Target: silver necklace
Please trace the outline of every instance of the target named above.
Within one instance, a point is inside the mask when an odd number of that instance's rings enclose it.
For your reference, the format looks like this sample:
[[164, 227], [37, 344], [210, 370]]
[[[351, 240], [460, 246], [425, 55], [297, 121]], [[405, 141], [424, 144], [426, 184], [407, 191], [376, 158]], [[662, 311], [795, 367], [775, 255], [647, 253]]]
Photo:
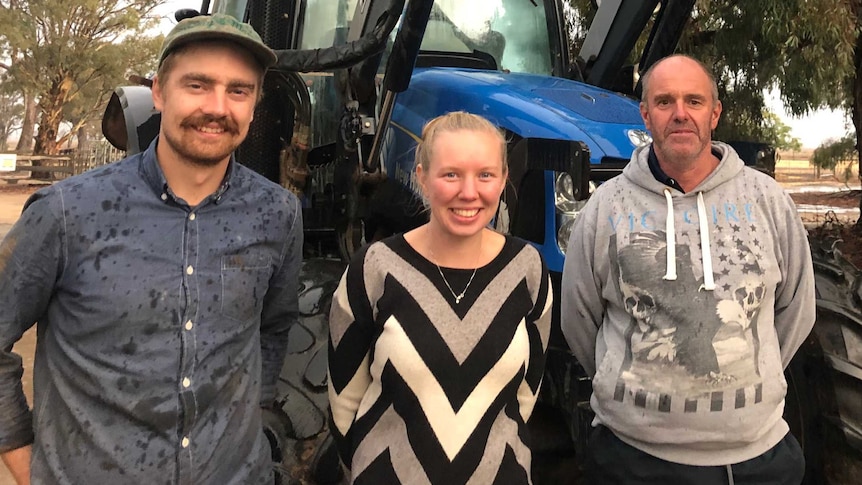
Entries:
[[[452, 288], [448, 281], [444, 275], [441, 268], [437, 262], [437, 258], [433, 251], [429, 247], [429, 251], [434, 261], [433, 261], [438, 270], [441, 277], [455, 300], [455, 304], [459, 304], [461, 300], [464, 297], [476, 274], [478, 269], [478, 264], [473, 270], [472, 274], [463, 290], [460, 294], [456, 294]], [[481, 257], [481, 246], [480, 244], [479, 253], [479, 257]]]
[[435, 261], [435, 266], [436, 266], [441, 277], [452, 295], [455, 299], [455, 303], [459, 304], [461, 300], [464, 296], [475, 276], [478, 268], [474, 268], [470, 278], [464, 289], [460, 294], [456, 294], [452, 288], [448, 281], [443, 274], [442, 270], [439, 265]]

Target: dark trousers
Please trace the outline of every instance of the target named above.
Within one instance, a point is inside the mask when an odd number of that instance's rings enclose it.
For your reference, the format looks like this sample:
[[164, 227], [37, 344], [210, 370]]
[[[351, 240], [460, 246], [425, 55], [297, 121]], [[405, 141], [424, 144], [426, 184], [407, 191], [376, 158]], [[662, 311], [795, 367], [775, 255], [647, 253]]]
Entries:
[[623, 442], [604, 426], [599, 426], [591, 432], [585, 460], [585, 483], [590, 485], [603, 484], [627, 484], [720, 485], [799, 485], [802, 481], [805, 469], [804, 455], [796, 439], [789, 433], [774, 447], [758, 457], [728, 466], [691, 466], [665, 461], [641, 451]]

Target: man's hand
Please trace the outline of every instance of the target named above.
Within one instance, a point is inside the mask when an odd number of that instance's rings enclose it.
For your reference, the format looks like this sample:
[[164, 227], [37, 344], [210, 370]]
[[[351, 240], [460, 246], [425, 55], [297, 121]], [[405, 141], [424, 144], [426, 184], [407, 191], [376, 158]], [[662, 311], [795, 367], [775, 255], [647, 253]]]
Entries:
[[15, 449], [2, 454], [2, 459], [5, 464], [12, 474], [18, 485], [30, 485], [30, 471], [31, 449], [31, 445]]

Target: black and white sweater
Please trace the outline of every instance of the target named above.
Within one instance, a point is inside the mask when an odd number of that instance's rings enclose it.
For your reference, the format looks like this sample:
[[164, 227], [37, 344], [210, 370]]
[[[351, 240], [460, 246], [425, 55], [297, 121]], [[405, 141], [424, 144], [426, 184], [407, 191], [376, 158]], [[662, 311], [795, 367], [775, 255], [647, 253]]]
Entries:
[[[478, 269], [463, 299], [458, 305], [435, 265], [415, 251], [400, 234], [369, 246], [352, 260], [334, 295], [330, 317], [329, 390], [334, 435], [343, 461], [352, 471], [351, 483], [393, 484], [530, 484], [530, 452], [526, 424], [539, 392], [550, 328], [552, 297], [547, 269], [535, 248], [510, 237], [494, 261]], [[473, 270], [441, 269], [455, 292], [467, 286]]]

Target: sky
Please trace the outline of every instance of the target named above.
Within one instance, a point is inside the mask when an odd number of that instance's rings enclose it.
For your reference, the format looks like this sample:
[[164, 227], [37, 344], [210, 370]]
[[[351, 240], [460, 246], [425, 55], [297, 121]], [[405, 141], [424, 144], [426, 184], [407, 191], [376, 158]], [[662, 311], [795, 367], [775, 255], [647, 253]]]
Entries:
[[[781, 117], [784, 123], [791, 127], [791, 134], [801, 141], [803, 148], [810, 149], [816, 148], [825, 141], [834, 138], [842, 138], [847, 132], [846, 121], [843, 112], [823, 109], [799, 118], [789, 116], [777, 95], [769, 92], [766, 96], [767, 108]], [[166, 35], [176, 23], [174, 16], [175, 11], [182, 8], [200, 9], [202, 1], [198, 0], [168, 0], [154, 11], [161, 17], [159, 31]]]
[[791, 135], [801, 141], [803, 148], [810, 149], [816, 148], [822, 143], [830, 139], [837, 139], [842, 137], [848, 132], [847, 121], [843, 111], [834, 111], [826, 109], [821, 109], [799, 118], [790, 116], [786, 111], [776, 93], [767, 93], [765, 97], [767, 108], [779, 116], [785, 124], [791, 127]]
[[834, 111], [822, 109], [801, 118], [794, 118], [789, 116], [785, 113], [777, 113], [784, 118], [784, 123], [791, 127], [791, 135], [801, 140], [803, 148], [816, 148], [822, 143], [830, 139], [838, 139], [843, 137], [849, 131], [846, 125], [847, 121], [843, 111]]
[[200, 9], [202, 2], [199, 0], [167, 0], [161, 5], [155, 8], [154, 13], [161, 18], [160, 25], [157, 31], [165, 35], [177, 24], [173, 14], [180, 9], [185, 8]]

